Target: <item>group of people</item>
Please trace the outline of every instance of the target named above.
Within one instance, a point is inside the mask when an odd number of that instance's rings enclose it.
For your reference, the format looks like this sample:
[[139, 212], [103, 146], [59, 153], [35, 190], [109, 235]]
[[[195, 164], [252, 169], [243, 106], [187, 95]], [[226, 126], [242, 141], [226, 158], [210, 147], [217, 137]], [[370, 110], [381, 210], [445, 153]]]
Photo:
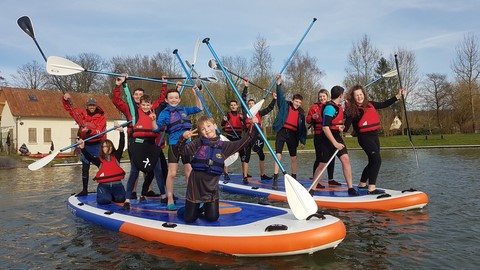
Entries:
[[[313, 168], [313, 179], [318, 179], [331, 157], [335, 155], [340, 159], [350, 195], [355, 196], [359, 193], [354, 187], [350, 162], [342, 134], [351, 124], [358, 137], [359, 143], [367, 155], [369, 162], [363, 171], [357, 188], [367, 188], [369, 194], [378, 194], [383, 192], [376, 188], [376, 181], [381, 164], [379, 139], [380, 119], [376, 110], [390, 106], [404, 94], [403, 89], [395, 96], [384, 102], [367, 101], [365, 89], [357, 84], [350, 89], [344, 110], [341, 104], [345, 97], [344, 88], [335, 85], [328, 94], [326, 89], [319, 90], [318, 101], [312, 106], [307, 115], [301, 106], [303, 98], [300, 94], [293, 95], [292, 101], [287, 101], [282, 89], [282, 76], [278, 73], [276, 90], [270, 103], [250, 119], [244, 109], [240, 112], [237, 100], [230, 100], [230, 111], [224, 115], [221, 125], [228, 140], [220, 140], [217, 125], [212, 117], [202, 116], [197, 119], [197, 125], [194, 129], [190, 117], [204, 110], [196, 85], [191, 89], [195, 99], [195, 106], [185, 107], [181, 105], [181, 84], [170, 90], [163, 83], [160, 98], [155, 101], [140, 88], [135, 89], [132, 94], [128, 88], [127, 74], [116, 78], [112, 101], [130, 122], [127, 132], [127, 144], [131, 167], [125, 190], [122, 181], [126, 174], [119, 164], [125, 144], [125, 135], [121, 126], [117, 126], [120, 136], [117, 150], [104, 134], [93, 139], [83, 140], [106, 131], [105, 113], [93, 98], [88, 98], [85, 111], [72, 106], [69, 93], [64, 94], [62, 101], [66, 109], [79, 126], [78, 139], [82, 154], [82, 177], [83, 189], [76, 196], [87, 196], [90, 162], [100, 168], [93, 179], [97, 181], [97, 204], [107, 204], [112, 202], [123, 203], [123, 210], [130, 210], [130, 199], [146, 200], [147, 196], [161, 196], [161, 202], [167, 204], [167, 210], [176, 211], [188, 223], [195, 221], [202, 212], [207, 221], [216, 221], [219, 216], [219, 193], [218, 182], [222, 174], [225, 180], [229, 181], [228, 168], [225, 164], [225, 159], [239, 151], [242, 164], [243, 184], [249, 184], [248, 165], [252, 150], [258, 154], [260, 165], [260, 176], [262, 180], [273, 180], [272, 187], [278, 188], [279, 167], [276, 162], [272, 178], [265, 173], [265, 155], [263, 151], [264, 142], [253, 125], [261, 126], [262, 118], [273, 110], [276, 104], [279, 109], [272, 126], [276, 134], [275, 149], [277, 161], [281, 161], [283, 149], [286, 143], [291, 160], [292, 177], [297, 178], [297, 148], [306, 145], [307, 123], [313, 128], [316, 159]], [[182, 161], [187, 182], [186, 201], [185, 206], [179, 209], [176, 205], [174, 193], [174, 184], [180, 160]], [[255, 103], [255, 99], [247, 99], [249, 82], [245, 79], [242, 97], [250, 109]], [[334, 162], [328, 166], [328, 185], [342, 185], [333, 179]], [[140, 198], [135, 191], [140, 171], [145, 174]], [[164, 134], [168, 134], [168, 163], [162, 150], [165, 146]], [[155, 194], [151, 188], [154, 177], [161, 194]], [[125, 93], [127, 101], [121, 100], [122, 89]], [[325, 188], [320, 183], [316, 188]], [[192, 141], [193, 136], [200, 137]]]

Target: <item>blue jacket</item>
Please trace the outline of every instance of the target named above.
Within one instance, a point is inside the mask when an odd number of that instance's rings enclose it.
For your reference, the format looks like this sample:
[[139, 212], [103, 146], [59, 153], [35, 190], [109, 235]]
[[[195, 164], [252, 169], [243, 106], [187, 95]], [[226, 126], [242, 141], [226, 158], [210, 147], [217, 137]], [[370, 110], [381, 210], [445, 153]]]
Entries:
[[[289, 110], [289, 106], [293, 106], [291, 101], [286, 101], [284, 94], [281, 88], [281, 84], [276, 86], [278, 113], [274, 121], [273, 126], [273, 130], [278, 133], [283, 127], [286, 121], [288, 114]], [[297, 133], [300, 143], [304, 145], [306, 144], [306, 137], [307, 133], [306, 126], [305, 113], [303, 109], [299, 108], [298, 128]]]

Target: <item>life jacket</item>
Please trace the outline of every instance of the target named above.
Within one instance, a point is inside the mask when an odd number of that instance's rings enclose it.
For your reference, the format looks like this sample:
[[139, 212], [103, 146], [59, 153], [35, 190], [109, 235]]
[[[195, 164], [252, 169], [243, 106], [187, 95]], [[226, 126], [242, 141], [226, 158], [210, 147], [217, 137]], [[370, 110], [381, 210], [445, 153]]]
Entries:
[[[233, 133], [234, 130], [236, 133], [240, 133], [242, 132], [243, 124], [241, 117], [240, 119], [240, 114], [238, 111], [235, 115], [231, 112], [227, 112], [228, 116], [227, 117], [228, 121], [225, 125], [224, 127], [224, 131], [229, 133]], [[231, 127], [230, 125], [231, 123]]]
[[359, 132], [361, 133], [373, 131], [381, 129], [380, 121], [380, 117], [378, 113], [374, 107], [371, 103], [368, 103], [368, 108], [358, 107], [359, 109], [363, 111], [363, 114], [358, 123]]
[[344, 112], [342, 107], [340, 106], [339, 106], [332, 101], [326, 103], [322, 110], [322, 115], [323, 117], [323, 112], [327, 106], [328, 105], [332, 105], [335, 109], [335, 114], [333, 119], [332, 120], [331, 124], [332, 124], [330, 128], [333, 130], [339, 131], [340, 129], [339, 127], [344, 124]]
[[125, 171], [120, 167], [119, 163], [115, 157], [116, 156], [110, 155], [110, 161], [100, 158], [101, 164], [98, 171], [95, 176], [94, 179], [95, 180], [99, 183], [106, 183], [110, 182], [119, 181], [123, 179], [125, 175]]
[[[259, 112], [256, 113], [258, 114], [254, 115], [257, 117], [258, 121], [257, 123], [260, 128], [262, 126], [261, 121], [262, 123], [262, 117], [261, 117]], [[248, 120], [245, 125], [246, 129], [250, 129], [251, 124]]]
[[150, 138], [154, 138], [158, 136], [159, 135], [153, 132], [152, 131], [152, 121], [150, 117], [140, 109], [138, 109], [138, 119], [136, 123], [134, 125], [132, 131], [133, 129], [133, 138], [146, 138], [146, 137]]
[[323, 118], [323, 110], [324, 104], [319, 103], [315, 103], [313, 106], [317, 107], [315, 111], [319, 116], [318, 118], [314, 120], [313, 125], [314, 130], [314, 134], [317, 135], [321, 134], [323, 131], [323, 124], [322, 126]]
[[287, 118], [285, 123], [283, 127], [285, 128], [296, 132], [298, 129], [299, 110], [297, 109], [298, 110], [293, 109], [292, 105], [289, 105], [289, 109]]
[[205, 138], [201, 138], [202, 145], [198, 151], [194, 155], [191, 165], [193, 170], [201, 171], [205, 171], [212, 174], [219, 175], [224, 174], [224, 162], [225, 160], [222, 154], [223, 141], [219, 140], [213, 142], [209, 139]]
[[168, 106], [166, 109], [170, 112], [170, 122], [167, 127], [167, 133], [170, 134], [174, 133], [181, 130], [189, 130], [193, 127], [192, 126], [191, 122], [187, 114], [182, 106], [179, 105], [175, 107]]

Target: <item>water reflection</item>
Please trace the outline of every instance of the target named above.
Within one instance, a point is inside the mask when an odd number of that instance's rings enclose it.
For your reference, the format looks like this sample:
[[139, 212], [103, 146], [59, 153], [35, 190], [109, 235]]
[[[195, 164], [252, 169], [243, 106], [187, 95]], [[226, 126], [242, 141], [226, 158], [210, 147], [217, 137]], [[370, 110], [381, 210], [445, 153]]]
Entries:
[[[480, 149], [442, 149], [428, 150], [418, 149], [420, 168], [416, 167], [415, 158], [411, 150], [382, 150], [383, 163], [379, 178], [379, 186], [399, 190], [414, 188], [427, 192], [430, 202], [426, 209], [392, 213], [378, 212], [325, 210], [339, 218], [347, 225], [347, 237], [335, 250], [327, 250], [308, 255], [273, 258], [238, 258], [222, 255], [201, 253], [144, 241], [134, 237], [106, 230], [72, 215], [66, 209], [66, 198], [81, 188], [81, 167], [48, 167], [32, 172], [25, 168], [0, 170], [0, 214], [2, 218], [0, 229], [0, 269], [146, 269], [150, 268], [163, 269], [351, 269], [457, 268], [474, 269], [480, 264], [478, 256], [480, 239], [480, 216], [477, 209], [480, 204], [478, 193], [480, 186], [477, 172], [480, 165]], [[355, 182], [366, 163], [365, 154], [360, 151], [350, 151]], [[315, 159], [313, 154], [299, 154], [299, 172], [302, 177], [308, 177], [312, 169], [309, 161]], [[221, 198], [257, 202], [258, 198], [222, 193]], [[183, 177], [175, 182], [178, 194], [184, 195], [185, 181]], [[253, 156], [250, 166], [253, 173], [258, 170], [258, 160]], [[340, 165], [337, 160], [336, 178], [342, 180]], [[230, 167], [232, 172], [240, 172], [239, 162]], [[267, 158], [266, 170], [274, 168], [271, 158]], [[286, 154], [283, 163], [289, 172], [289, 160]], [[272, 201], [273, 205], [287, 207], [286, 203]], [[89, 189], [94, 192], [97, 183], [91, 183]], [[122, 164], [125, 170], [129, 171], [128, 164]]]

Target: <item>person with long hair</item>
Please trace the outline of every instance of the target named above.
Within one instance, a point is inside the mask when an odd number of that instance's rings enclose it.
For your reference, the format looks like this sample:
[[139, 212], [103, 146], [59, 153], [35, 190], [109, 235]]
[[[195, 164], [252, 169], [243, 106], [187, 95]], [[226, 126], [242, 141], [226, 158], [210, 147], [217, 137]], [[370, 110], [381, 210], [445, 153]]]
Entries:
[[346, 131], [350, 122], [358, 138], [358, 142], [368, 157], [368, 163], [362, 173], [358, 187], [360, 189], [368, 189], [368, 194], [383, 194], [383, 190], [376, 189], [376, 183], [381, 164], [380, 147], [380, 143], [378, 133], [381, 128], [380, 121], [380, 117], [377, 110], [391, 106], [404, 95], [406, 91], [402, 89], [394, 96], [382, 102], [369, 101], [364, 87], [360, 85], [353, 85], [350, 89], [346, 99], [346, 114], [347, 120]]

